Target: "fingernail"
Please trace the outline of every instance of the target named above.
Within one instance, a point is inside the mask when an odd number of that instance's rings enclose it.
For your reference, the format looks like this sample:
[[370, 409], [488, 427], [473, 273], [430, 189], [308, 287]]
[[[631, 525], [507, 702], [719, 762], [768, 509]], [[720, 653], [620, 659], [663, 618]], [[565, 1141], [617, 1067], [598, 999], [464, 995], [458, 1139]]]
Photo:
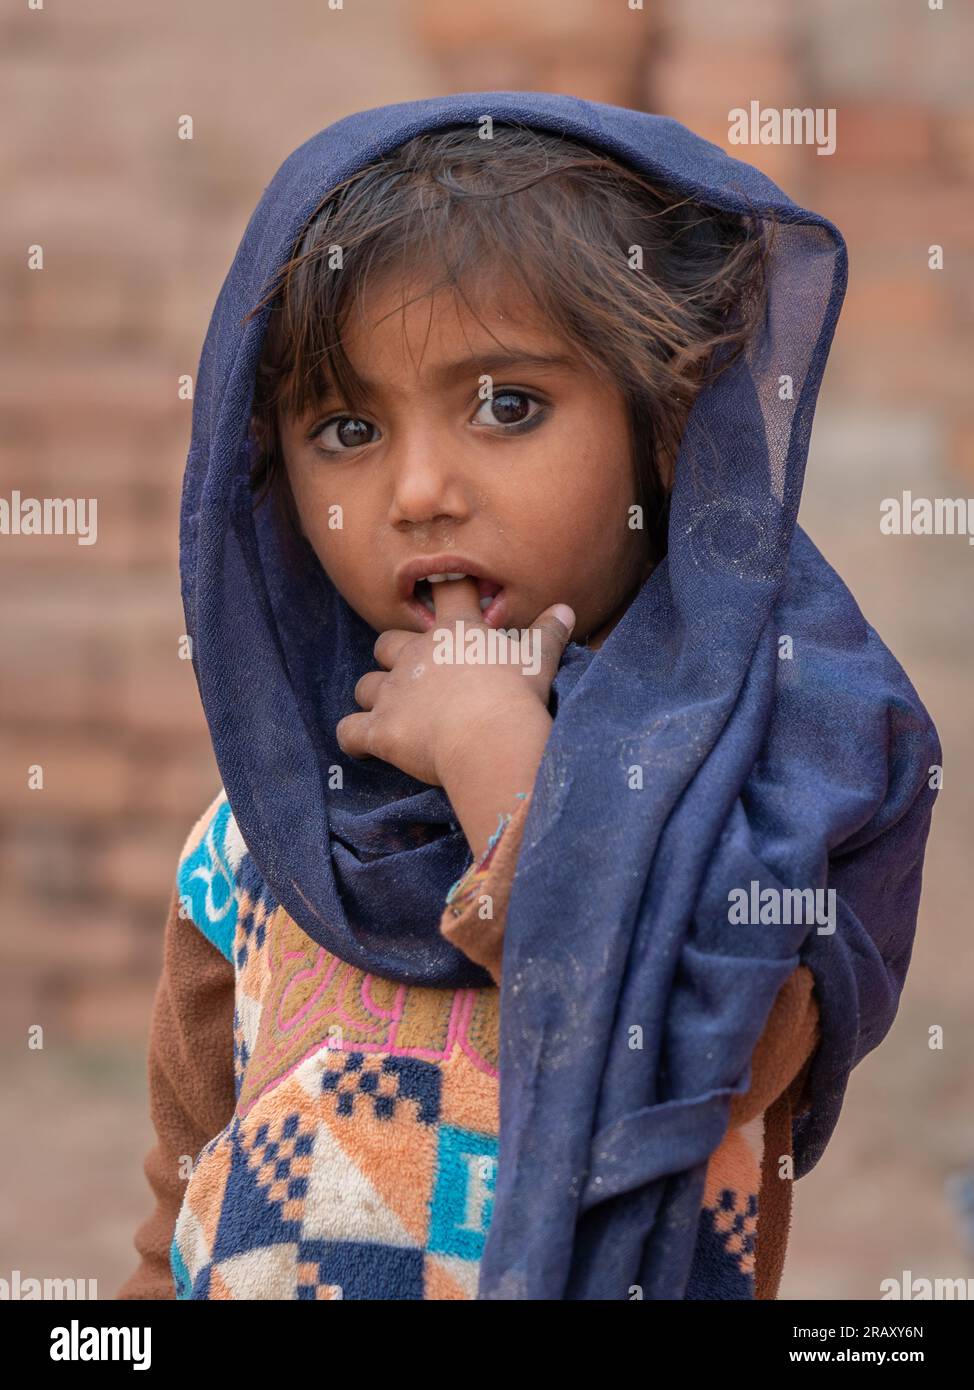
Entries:
[[567, 628], [569, 635], [574, 627], [576, 620], [575, 614], [571, 608], [564, 604], [557, 604], [552, 609], [553, 615]]

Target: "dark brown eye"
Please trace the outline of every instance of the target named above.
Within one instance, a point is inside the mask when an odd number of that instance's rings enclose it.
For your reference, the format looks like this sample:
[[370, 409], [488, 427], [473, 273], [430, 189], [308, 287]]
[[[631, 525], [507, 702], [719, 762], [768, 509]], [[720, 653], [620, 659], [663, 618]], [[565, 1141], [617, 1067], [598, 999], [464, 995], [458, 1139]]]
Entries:
[[375, 426], [365, 420], [355, 417], [337, 417], [325, 424], [316, 437], [322, 448], [330, 452], [335, 452], [352, 449], [372, 442], [376, 436]]
[[505, 392], [493, 398], [493, 413], [500, 424], [510, 424], [519, 422], [527, 416], [530, 406], [528, 398], [520, 393], [512, 392]]
[[487, 399], [479, 409], [476, 417], [479, 424], [507, 426], [515, 426], [534, 419], [542, 408], [539, 402], [527, 392], [507, 389], [495, 392], [491, 398]]
[[512, 392], [506, 392], [494, 398], [494, 413], [500, 423], [505, 424], [516, 423], [527, 417], [530, 409], [530, 403], [527, 397], [520, 393]]

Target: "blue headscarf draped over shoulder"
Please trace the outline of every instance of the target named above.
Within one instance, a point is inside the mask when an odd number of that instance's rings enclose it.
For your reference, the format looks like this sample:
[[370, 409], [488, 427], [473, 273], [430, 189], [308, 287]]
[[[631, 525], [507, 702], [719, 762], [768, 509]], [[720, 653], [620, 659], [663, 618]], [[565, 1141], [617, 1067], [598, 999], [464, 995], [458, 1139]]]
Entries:
[[[215, 306], [199, 367], [181, 513], [182, 589], [196, 675], [226, 793], [249, 852], [280, 903], [310, 937], [347, 962], [396, 981], [454, 988], [489, 984], [489, 977], [439, 934], [445, 895], [470, 860], [446, 794], [380, 761], [345, 758], [334, 739], [337, 720], [356, 709], [354, 684], [374, 663], [375, 632], [347, 606], [306, 546], [288, 551], [271, 507], [252, 508], [249, 415], [268, 310], [242, 323], [291, 252], [306, 221], [336, 183], [419, 133], [492, 117], [581, 140], [714, 208], [775, 218], [765, 329], [744, 355], [697, 398], [685, 430], [672, 499], [667, 554], [598, 652], [570, 642], [553, 685], [554, 723], [535, 785], [507, 915], [501, 994], [501, 1128], [495, 1205], [481, 1265], [479, 1298], [604, 1299], [683, 1297], [694, 1247], [707, 1160], [727, 1129], [731, 1097], [749, 1087], [751, 1055], [781, 985], [801, 961], [813, 971], [822, 1033], [809, 1076], [811, 1109], [794, 1123], [796, 1177], [816, 1164], [835, 1126], [850, 1071], [890, 1030], [910, 957], [932, 801], [928, 770], [941, 759], [936, 732], [914, 689], [838, 577], [796, 523], [814, 407], [846, 284], [845, 242], [829, 221], [796, 205], [763, 175], [670, 119], [547, 93], [473, 93], [389, 106], [347, 117], [312, 137], [285, 160], [254, 210]], [[731, 921], [730, 901], [756, 888], [834, 890], [834, 927]], [[791, 637], [792, 660], [779, 660], [780, 637]]]

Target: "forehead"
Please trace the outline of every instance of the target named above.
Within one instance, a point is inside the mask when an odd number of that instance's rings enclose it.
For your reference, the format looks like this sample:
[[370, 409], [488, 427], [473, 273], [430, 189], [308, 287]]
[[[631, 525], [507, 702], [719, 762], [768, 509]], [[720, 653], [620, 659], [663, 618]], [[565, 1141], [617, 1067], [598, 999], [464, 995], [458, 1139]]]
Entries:
[[433, 378], [452, 362], [464, 357], [499, 357], [507, 353], [576, 359], [578, 355], [517, 276], [501, 270], [483, 271], [457, 286], [417, 272], [401, 279], [388, 274], [372, 282], [351, 306], [341, 333], [345, 350], [354, 368], [366, 379], [403, 373]]

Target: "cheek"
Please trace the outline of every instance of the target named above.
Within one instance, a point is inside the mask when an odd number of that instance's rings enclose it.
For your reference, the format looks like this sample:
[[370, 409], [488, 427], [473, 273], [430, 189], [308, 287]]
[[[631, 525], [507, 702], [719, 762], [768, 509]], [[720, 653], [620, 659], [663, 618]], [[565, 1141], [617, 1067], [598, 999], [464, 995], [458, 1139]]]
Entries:
[[[337, 588], [353, 606], [362, 605], [374, 585], [375, 568], [372, 562], [374, 551], [368, 501], [362, 494], [361, 487], [354, 484], [343, 485], [344, 481], [324, 471], [295, 469], [289, 476], [300, 524], [321, 565]], [[333, 515], [341, 521], [332, 521]]]
[[340, 505], [343, 515], [343, 526], [348, 525], [348, 511], [342, 489], [334, 483], [324, 470], [300, 466], [288, 470], [291, 489], [302, 528], [309, 539], [317, 546], [321, 544], [334, 548], [332, 537], [342, 534], [329, 525], [330, 509]]
[[594, 407], [567, 423], [554, 447], [555, 460], [550, 475], [560, 501], [560, 511], [566, 526], [586, 533], [603, 534], [610, 516], [624, 521], [629, 507], [636, 500], [630, 436], [627, 419], [613, 412]]
[[322, 564], [332, 573], [341, 562], [341, 545], [335, 543], [335, 538], [343, 536], [344, 532], [329, 526], [329, 508], [337, 504], [342, 505], [343, 499], [335, 493], [333, 488], [327, 486], [322, 475], [307, 469], [296, 468], [288, 470], [288, 478], [301, 530], [311, 544]]
[[314, 494], [313, 477], [307, 470], [293, 465], [288, 461], [286, 468], [286, 478], [302, 528], [310, 536], [317, 512], [314, 502]]

